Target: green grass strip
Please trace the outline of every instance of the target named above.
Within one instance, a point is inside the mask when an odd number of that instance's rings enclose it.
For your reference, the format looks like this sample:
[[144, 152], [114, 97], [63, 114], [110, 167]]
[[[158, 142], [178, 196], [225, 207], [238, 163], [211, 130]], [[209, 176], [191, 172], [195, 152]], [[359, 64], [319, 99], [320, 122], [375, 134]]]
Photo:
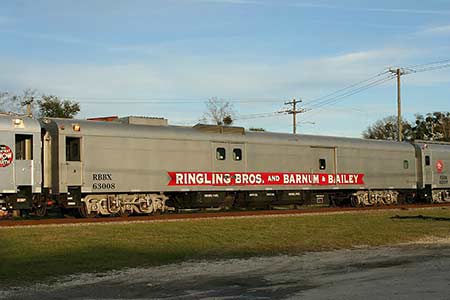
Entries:
[[[114, 224], [99, 225], [95, 224], [71, 226], [50, 226], [11, 228], [0, 228], [0, 286], [37, 281], [46, 281], [59, 276], [83, 272], [99, 272], [127, 267], [150, 266], [177, 262], [189, 259], [207, 259], [274, 255], [281, 254], [299, 254], [309, 251], [318, 251], [347, 248], [358, 246], [379, 246], [414, 241], [429, 237], [450, 237], [450, 209], [438, 208], [434, 209], [407, 211], [383, 211], [379, 212], [313, 215], [224, 219], [208, 219], [190, 221]], [[413, 216], [413, 218], [391, 218], [396, 215], [405, 216]], [[428, 216], [434, 218], [415, 218], [419, 215]]]

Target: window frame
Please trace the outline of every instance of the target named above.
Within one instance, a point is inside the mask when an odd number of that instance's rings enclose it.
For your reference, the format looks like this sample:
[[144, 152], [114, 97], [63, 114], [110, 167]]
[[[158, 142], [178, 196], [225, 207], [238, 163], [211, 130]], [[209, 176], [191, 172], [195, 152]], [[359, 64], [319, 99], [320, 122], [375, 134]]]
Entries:
[[[226, 149], [223, 147], [216, 147], [216, 160], [221, 161], [227, 160], [226, 159]], [[221, 152], [223, 149], [223, 155]]]
[[431, 157], [429, 155], [425, 155], [425, 166], [431, 166]]
[[[33, 160], [33, 134], [16, 134], [14, 135], [15, 141], [14, 139], [15, 147], [15, 159], [21, 161], [29, 161]], [[27, 149], [27, 140], [29, 140], [29, 148], [31, 149]], [[29, 156], [28, 158], [27, 154], [28, 152]], [[20, 138], [18, 141], [18, 137]]]
[[403, 160], [403, 169], [409, 169], [409, 160]]
[[326, 159], [324, 158], [319, 158], [319, 170], [326, 170], [327, 166], [326, 165]]
[[[65, 158], [66, 162], [81, 162], [81, 137], [66, 136], [65, 141], [66, 145], [65, 146]], [[77, 155], [74, 155], [73, 148], [71, 147], [73, 143], [69, 141], [77, 141], [78, 143]]]
[[[240, 148], [233, 148], [233, 160], [236, 161], [242, 161], [243, 159], [242, 153], [243, 153], [242, 149]], [[240, 153], [235, 153], [238, 152]], [[238, 156], [238, 160], [237, 158]]]

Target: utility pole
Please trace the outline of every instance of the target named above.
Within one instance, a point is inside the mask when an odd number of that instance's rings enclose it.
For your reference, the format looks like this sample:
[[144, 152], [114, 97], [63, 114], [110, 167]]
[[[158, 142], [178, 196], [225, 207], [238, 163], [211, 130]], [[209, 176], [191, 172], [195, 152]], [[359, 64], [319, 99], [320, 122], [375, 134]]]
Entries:
[[26, 105], [26, 112], [27, 116], [32, 117], [32, 103], [34, 102], [34, 98], [32, 95], [29, 100], [26, 100], [22, 102], [22, 105]]
[[404, 69], [400, 68], [390, 68], [389, 71], [390, 72], [396, 75], [397, 79], [397, 119], [398, 141], [401, 142], [403, 138], [402, 135], [402, 126], [401, 105], [401, 79], [400, 81], [401, 76], [407, 74], [407, 73]]
[[287, 109], [279, 112], [282, 113], [293, 114], [293, 134], [296, 134], [296, 127], [297, 123], [296, 120], [296, 116], [298, 113], [302, 113], [305, 112], [305, 109], [301, 108], [297, 110], [296, 105], [297, 103], [301, 103], [302, 101], [301, 99], [297, 101], [298, 100], [294, 99], [291, 101], [283, 103], [286, 105], [292, 105], [292, 109]]

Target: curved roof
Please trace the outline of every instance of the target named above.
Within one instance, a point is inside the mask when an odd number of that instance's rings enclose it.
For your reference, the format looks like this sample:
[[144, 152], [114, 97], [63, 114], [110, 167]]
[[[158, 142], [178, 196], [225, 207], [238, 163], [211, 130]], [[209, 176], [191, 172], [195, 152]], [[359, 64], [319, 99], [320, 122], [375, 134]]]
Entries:
[[[30, 132], [40, 132], [41, 128], [39, 121], [32, 118], [25, 116], [17, 116], [5, 114], [0, 114], [0, 131], [7, 131]], [[15, 120], [20, 120], [16, 126], [14, 123]]]
[[[410, 143], [402, 142], [374, 140], [328, 136], [304, 135], [300, 134], [296, 135], [284, 133], [258, 132], [245, 131], [245, 134], [233, 133], [217, 133], [198, 130], [192, 127], [178, 126], [129, 125], [116, 122], [108, 122], [66, 119], [57, 119], [56, 118], [43, 120], [44, 124], [52, 125], [58, 128], [61, 134], [125, 137], [165, 139], [196, 140], [224, 142], [234, 142], [239, 143], [246, 142], [285, 145], [297, 145], [331, 147], [351, 147], [392, 151], [410, 151], [414, 149]], [[74, 124], [80, 125], [80, 132], [75, 132], [72, 128]], [[64, 128], [64, 131], [59, 129]]]

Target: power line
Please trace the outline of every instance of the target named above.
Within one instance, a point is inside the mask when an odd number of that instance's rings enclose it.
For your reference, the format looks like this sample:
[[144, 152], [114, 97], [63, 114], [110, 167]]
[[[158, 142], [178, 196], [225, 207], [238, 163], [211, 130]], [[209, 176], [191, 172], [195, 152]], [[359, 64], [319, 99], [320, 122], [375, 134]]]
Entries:
[[[305, 109], [304, 112], [308, 112], [312, 110], [317, 110], [329, 105], [332, 105], [337, 103], [343, 99], [362, 92], [366, 90], [383, 84], [397, 77], [397, 75], [393, 74], [389, 74], [389, 70], [387, 70], [366, 79], [350, 85], [326, 95], [313, 99], [307, 102], [310, 106]], [[450, 59], [412, 66], [407, 68], [403, 68], [405, 74], [424, 72], [442, 69], [450, 67], [450, 63]], [[241, 119], [248, 119], [271, 116], [270, 112], [269, 114], [255, 114], [254, 117], [250, 115]], [[422, 66], [422, 68], [416, 69], [411, 69], [418, 66]], [[379, 78], [381, 76], [385, 75], [389, 75]]]
[[[309, 118], [316, 115], [320, 112], [323, 111], [325, 106], [330, 105], [336, 104], [340, 99], [348, 97], [358, 93], [362, 91], [355, 91], [352, 93], [348, 93], [350, 94], [343, 95], [338, 98], [333, 99], [328, 103], [326, 103], [320, 106], [315, 107], [314, 110], [310, 109], [305, 112], [308, 112], [313, 111], [312, 113], [308, 114], [308, 116], [304, 119], [306, 120], [311, 119]], [[388, 78], [383, 79], [378, 82], [373, 84], [369, 87], [366, 88], [366, 89], [380, 85], [381, 85], [393, 79], [396, 76], [391, 76]], [[351, 110], [349, 107], [347, 110]]]
[[441, 64], [450, 63], [450, 59], [445, 59], [443, 60], [435, 61], [427, 63], [415, 65], [407, 67], [407, 69], [413, 69], [418, 67], [422, 67], [432, 65]]
[[449, 68], [450, 66], [450, 62], [449, 64], [445, 64], [432, 67], [432, 66], [426, 68], [418, 69], [413, 70], [414, 73], [417, 73], [431, 71], [447, 68]]
[[313, 99], [308, 101], [307, 104], [312, 104], [318, 102], [322, 102], [319, 100], [324, 100], [339, 93], [343, 92], [357, 86], [375, 79], [378, 78], [378, 77], [388, 73], [388, 71], [384, 71], [368, 78], [350, 85], [335, 91], [329, 94], [322, 96]]
[[[133, 98], [103, 98], [81, 97], [58, 97], [64, 99], [75, 101], [79, 101], [83, 104], [99, 104], [103, 105], [118, 104], [185, 104], [204, 103], [208, 101], [208, 99], [192, 99], [184, 98], [186, 99], [178, 98], [159, 99]], [[225, 101], [233, 103], [277, 103], [281, 98], [269, 98], [261, 97], [259, 98], [249, 98], [231, 99], [227, 100], [225, 97]], [[43, 100], [43, 97], [35, 97], [36, 100]]]
[[283, 113], [292, 114], [293, 116], [293, 134], [296, 134], [296, 130], [297, 124], [296, 119], [296, 115], [305, 112], [305, 109], [301, 108], [297, 109], [296, 106], [296, 104], [300, 103], [303, 101], [300, 99], [298, 100], [294, 99], [291, 101], [285, 102], [285, 105], [292, 105], [292, 108], [290, 109], [286, 109], [279, 112], [279, 113]]
[[382, 84], [394, 78], [396, 76], [390, 75], [388, 76], [371, 82], [355, 89], [350, 90], [342, 94], [340, 94], [334, 97], [327, 99], [316, 104], [307, 109], [307, 111], [309, 111], [317, 109], [324, 106], [334, 104], [345, 98], [359, 93], [371, 88]]

